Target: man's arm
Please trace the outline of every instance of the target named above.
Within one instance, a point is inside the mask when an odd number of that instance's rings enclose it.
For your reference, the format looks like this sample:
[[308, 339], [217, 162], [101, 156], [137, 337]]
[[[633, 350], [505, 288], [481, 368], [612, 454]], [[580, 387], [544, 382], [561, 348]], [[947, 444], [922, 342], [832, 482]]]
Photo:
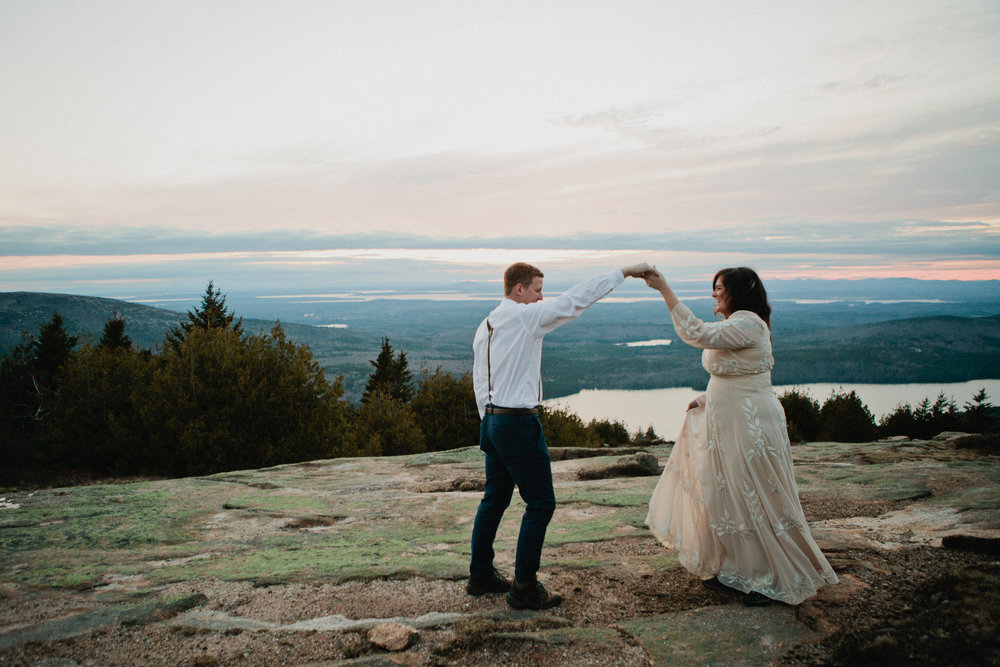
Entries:
[[545, 300], [525, 306], [526, 321], [529, 317], [533, 322], [524, 322], [542, 334], [546, 334], [565, 323], [577, 317], [587, 308], [605, 296], [624, 281], [627, 276], [639, 277], [655, 270], [646, 263], [627, 266], [605, 275], [594, 278], [574, 286], [553, 299]]

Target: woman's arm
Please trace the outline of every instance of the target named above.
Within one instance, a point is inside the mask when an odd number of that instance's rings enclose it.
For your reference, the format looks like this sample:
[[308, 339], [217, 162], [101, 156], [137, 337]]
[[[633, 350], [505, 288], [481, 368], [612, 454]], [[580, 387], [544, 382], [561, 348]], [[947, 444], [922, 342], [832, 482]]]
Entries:
[[728, 319], [722, 322], [707, 323], [694, 316], [686, 306], [676, 310], [682, 304], [658, 269], [643, 276], [647, 285], [660, 292], [671, 314], [675, 329], [679, 337], [686, 343], [695, 347], [713, 349], [740, 349], [753, 345], [759, 337], [763, 323], [741, 317]]
[[651, 272], [647, 273], [643, 276], [647, 285], [652, 288], [660, 292], [664, 299], [668, 309], [672, 311], [675, 306], [680, 302], [667, 282], [664, 275], [655, 269]]

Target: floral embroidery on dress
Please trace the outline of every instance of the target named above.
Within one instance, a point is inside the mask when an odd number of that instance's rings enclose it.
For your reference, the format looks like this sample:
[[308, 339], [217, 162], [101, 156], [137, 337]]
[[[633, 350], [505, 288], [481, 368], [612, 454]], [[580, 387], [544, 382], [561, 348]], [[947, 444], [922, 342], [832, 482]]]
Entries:
[[785, 508], [783, 512], [783, 517], [776, 522], [775, 531], [779, 537], [786, 537], [789, 530], [795, 530], [800, 533], [807, 532], [807, 525], [803, 516], [797, 512], [789, 512], [789, 508]]
[[767, 484], [770, 488], [772, 493], [777, 494], [779, 493], [779, 483], [773, 472], [773, 470], [769, 472], [767, 480]]
[[774, 446], [769, 444], [764, 437], [763, 432], [761, 428], [758, 410], [749, 398], [745, 398], [743, 410], [747, 423], [749, 435], [753, 446], [746, 453], [747, 459], [751, 460], [757, 456], [763, 457], [767, 455], [776, 456], [778, 453]]
[[719, 537], [723, 537], [729, 535], [737, 535], [743, 537], [748, 537], [753, 535], [753, 531], [743, 522], [739, 522], [730, 516], [728, 509], [725, 509], [717, 524], [712, 524], [712, 528]]
[[714, 413], [709, 413], [708, 418], [708, 433], [705, 443], [705, 447], [710, 455], [714, 455], [721, 456], [725, 455], [727, 449], [724, 445], [722, 440], [718, 436], [718, 426], [717, 426]]
[[765, 517], [763, 506], [755, 489], [749, 485], [748, 481], [744, 481], [742, 492], [747, 511], [752, 522], [759, 525], [764, 523]]

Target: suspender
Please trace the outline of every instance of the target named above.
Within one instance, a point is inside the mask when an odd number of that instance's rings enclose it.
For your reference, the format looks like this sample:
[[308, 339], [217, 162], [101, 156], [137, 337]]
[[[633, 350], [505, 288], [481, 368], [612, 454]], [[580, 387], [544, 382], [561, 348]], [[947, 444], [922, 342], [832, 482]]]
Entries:
[[492, 388], [491, 370], [490, 359], [490, 354], [491, 342], [494, 329], [487, 318], [486, 323], [488, 330], [487, 364], [488, 374], [488, 403], [492, 405], [492, 398], [491, 394]]

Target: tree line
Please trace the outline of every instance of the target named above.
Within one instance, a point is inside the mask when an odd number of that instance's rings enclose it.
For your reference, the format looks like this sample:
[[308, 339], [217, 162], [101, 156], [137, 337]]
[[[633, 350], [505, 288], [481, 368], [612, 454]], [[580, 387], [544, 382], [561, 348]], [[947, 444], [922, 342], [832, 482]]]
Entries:
[[981, 388], [961, 410], [953, 398], [946, 398], [941, 392], [932, 403], [927, 397], [915, 407], [903, 402], [877, 422], [855, 391], [845, 392], [834, 392], [821, 404], [805, 393], [792, 389], [779, 397], [785, 412], [789, 437], [792, 443], [821, 440], [841, 442], [864, 442], [901, 435], [916, 439], [930, 439], [943, 432], [954, 431], [981, 434], [996, 433], [1000, 425], [996, 407], [990, 403], [985, 388]]
[[[198, 308], [188, 312], [186, 320], [167, 331], [157, 351], [138, 349], [126, 334], [126, 319], [113, 312], [97, 344], [70, 335], [59, 312], [0, 360], [0, 435], [5, 468], [81, 472], [99, 475], [187, 476], [333, 457], [402, 455], [477, 445], [480, 420], [469, 373], [457, 378], [439, 368], [413, 376], [404, 351], [396, 351], [385, 337], [358, 406], [344, 399], [343, 376], [329, 380], [308, 347], [288, 339], [279, 321], [268, 332], [248, 333], [211, 282]], [[550, 446], [620, 445], [638, 437], [656, 438], [652, 429], [632, 435], [620, 421], [594, 420], [588, 423], [562, 409], [544, 409], [541, 416]]]

